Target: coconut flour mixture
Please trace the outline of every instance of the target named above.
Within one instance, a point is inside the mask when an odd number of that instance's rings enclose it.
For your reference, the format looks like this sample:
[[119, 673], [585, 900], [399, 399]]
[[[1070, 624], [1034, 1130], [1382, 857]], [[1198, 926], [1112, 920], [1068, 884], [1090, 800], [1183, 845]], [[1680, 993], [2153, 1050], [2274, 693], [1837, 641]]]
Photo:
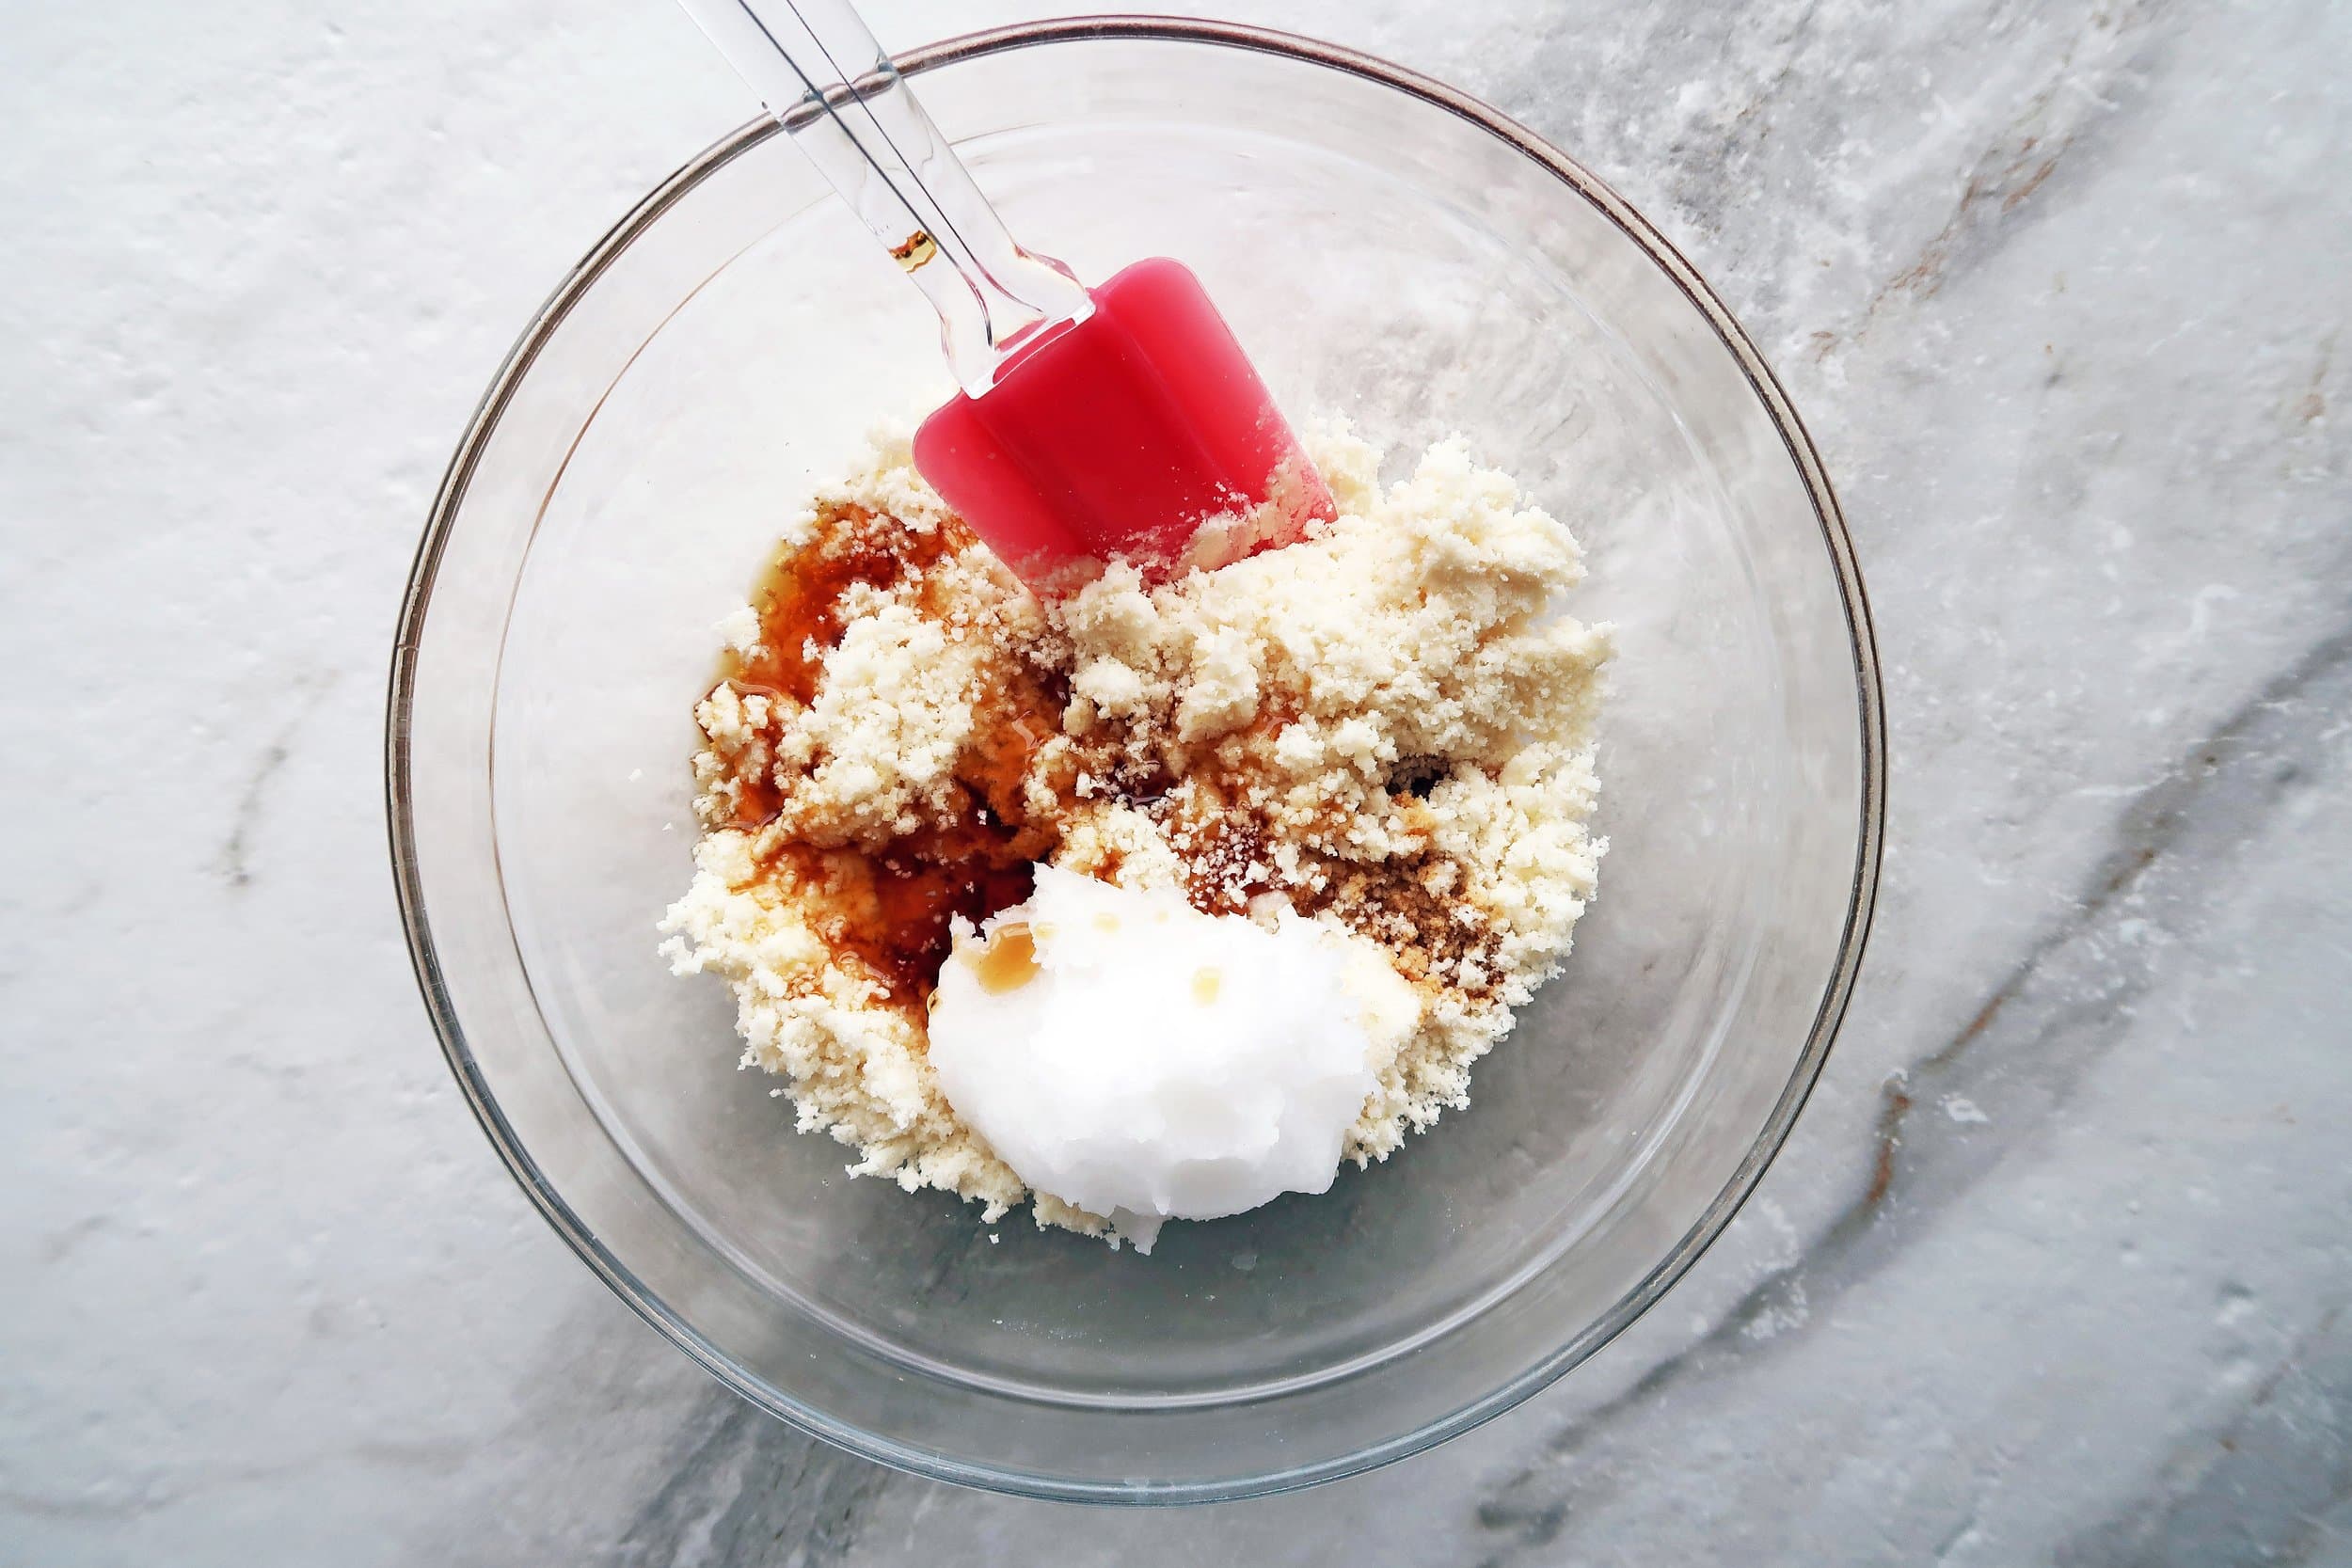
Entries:
[[[861, 1153], [853, 1170], [978, 1199], [988, 1221], [1027, 1200], [1041, 1224], [1148, 1243], [1156, 1216], [1095, 1212], [1025, 1182], [951, 1102], [930, 1058], [930, 1009], [991, 989], [940, 986], [946, 965], [969, 960], [982, 975], [1003, 940], [1032, 941], [1025, 913], [1043, 867], [1257, 925], [1275, 935], [1321, 928], [1335, 977], [1372, 954], [1384, 993], [1363, 988], [1362, 1081], [1309, 1074], [1316, 1096], [1342, 1094], [1339, 1150], [1362, 1165], [1469, 1100], [1470, 1069], [1562, 959], [1595, 883], [1593, 731], [1610, 632], [1559, 613], [1583, 569], [1570, 532], [1453, 440], [1430, 449], [1407, 480], [1381, 488], [1378, 452], [1342, 433], [1308, 441], [1341, 514], [1299, 542], [1152, 587], [1123, 563], [1050, 604], [1025, 590], [915, 474], [904, 443], [887, 443], [792, 522], [756, 601], [727, 622], [723, 676], [697, 706], [700, 839], [692, 885], [662, 922], [675, 968], [721, 974], [736, 993], [746, 1062], [780, 1075], [804, 1131], [825, 1130]], [[1003, 1050], [959, 1051], [957, 1070], [1004, 1060]], [[1214, 970], [1190, 981], [1204, 1008], [1218, 1005]], [[1072, 1103], [1129, 1104], [1112, 1092]]]

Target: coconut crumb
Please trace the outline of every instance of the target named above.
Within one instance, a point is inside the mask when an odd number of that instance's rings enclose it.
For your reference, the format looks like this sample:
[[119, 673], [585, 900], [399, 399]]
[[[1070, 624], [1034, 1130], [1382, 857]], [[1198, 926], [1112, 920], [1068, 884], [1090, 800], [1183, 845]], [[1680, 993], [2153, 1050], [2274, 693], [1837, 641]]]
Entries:
[[723, 625], [723, 676], [698, 705], [696, 876], [662, 924], [675, 970], [722, 974], [736, 992], [745, 1061], [784, 1077], [803, 1131], [825, 1131], [861, 1152], [853, 1170], [980, 1201], [984, 1224], [1028, 1200], [1039, 1224], [1111, 1236], [1109, 1222], [1026, 1187], [949, 1108], [926, 1062], [926, 1006], [954, 927], [1022, 901], [1038, 861], [1131, 887], [1180, 889], [1197, 909], [1273, 921], [1282, 907], [1375, 942], [1416, 993], [1421, 1012], [1347, 1138], [1346, 1155], [1368, 1164], [1469, 1100], [1470, 1069], [1566, 954], [1606, 845], [1585, 830], [1597, 798], [1592, 736], [1612, 633], [1560, 612], [1583, 568], [1571, 533], [1454, 439], [1432, 447], [1402, 483], [1379, 486], [1380, 453], [1339, 430], [1308, 438], [1340, 515], [1296, 542], [1155, 585], [1122, 563], [1051, 605], [1031, 596], [922, 481], [898, 438], [793, 518], [757, 600]]

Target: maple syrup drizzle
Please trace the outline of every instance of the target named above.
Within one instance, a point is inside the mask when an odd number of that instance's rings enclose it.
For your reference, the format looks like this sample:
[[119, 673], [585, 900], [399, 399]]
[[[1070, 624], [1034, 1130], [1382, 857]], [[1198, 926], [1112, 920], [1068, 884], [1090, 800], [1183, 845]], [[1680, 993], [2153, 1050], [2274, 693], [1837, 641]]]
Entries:
[[1040, 973], [1034, 933], [1025, 922], [1015, 922], [1000, 927], [968, 960], [983, 990], [993, 994], [1005, 994], [1026, 986]]
[[[854, 965], [886, 989], [892, 1000], [918, 1010], [927, 1004], [951, 949], [955, 917], [977, 923], [1030, 896], [1033, 863], [1052, 852], [1059, 832], [1050, 821], [1034, 821], [1024, 796], [1036, 752], [1060, 732], [1063, 695], [1009, 658], [991, 671], [969, 743], [954, 768], [959, 805], [945, 824], [932, 824], [875, 849], [824, 848], [792, 840], [766, 846], [769, 861], [788, 861], [792, 880], [815, 892], [825, 913], [818, 927], [838, 963]], [[921, 531], [864, 507], [826, 508], [816, 537], [805, 546], [784, 546], [753, 594], [761, 634], [751, 654], [729, 653], [720, 677], [740, 689], [810, 703], [816, 695], [826, 653], [838, 642], [849, 619], [842, 601], [855, 586], [894, 589], [975, 542], [958, 521]], [[785, 795], [770, 769], [739, 793], [735, 827], [755, 832], [778, 816]]]

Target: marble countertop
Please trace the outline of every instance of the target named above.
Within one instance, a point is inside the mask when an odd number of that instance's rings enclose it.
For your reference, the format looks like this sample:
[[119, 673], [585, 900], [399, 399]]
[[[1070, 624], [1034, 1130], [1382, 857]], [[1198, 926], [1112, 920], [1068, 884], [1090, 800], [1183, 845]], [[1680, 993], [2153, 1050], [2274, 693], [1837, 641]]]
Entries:
[[[1892, 822], [1876, 939], [1827, 1077], [1755, 1201], [1664, 1304], [1565, 1383], [1470, 1435], [1375, 1476], [1244, 1506], [1115, 1515], [973, 1495], [882, 1471], [754, 1414], [632, 1318], [526, 1207], [453, 1089], [414, 992], [385, 865], [378, 736], [389, 629], [430, 492], [488, 373], [547, 289], [637, 194], [745, 114], [741, 92], [678, 13], [656, 0], [374, 0], [186, 6], [16, 7], [6, 28], [0, 251], [0, 782], [6, 812], [0, 1125], [0, 1559], [39, 1563], [2352, 1563], [2352, 394], [2351, 8], [2330, 0], [1672, 4], [1557, 0], [1235, 0], [1244, 19], [1339, 39], [1454, 81], [1531, 124], [1613, 182], [1693, 258], [1773, 358], [1840, 484], [1878, 617], [1893, 747]], [[1017, 17], [1017, 0], [874, 0], [892, 45]]]

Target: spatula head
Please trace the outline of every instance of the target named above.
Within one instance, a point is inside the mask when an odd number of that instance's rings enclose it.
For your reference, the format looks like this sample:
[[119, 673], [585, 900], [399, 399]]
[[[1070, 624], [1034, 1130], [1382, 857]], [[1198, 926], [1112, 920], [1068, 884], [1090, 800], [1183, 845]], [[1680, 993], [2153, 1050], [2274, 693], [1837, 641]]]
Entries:
[[[1155, 257], [1131, 265], [1089, 292], [1095, 310], [1083, 322], [1047, 329], [1013, 354], [993, 388], [977, 399], [961, 393], [922, 423], [913, 448], [918, 471], [1026, 582], [1048, 593], [1084, 579], [1095, 562], [1124, 558], [1155, 580], [1292, 538], [1311, 519], [1332, 515], [1331, 498], [1229, 328], [1192, 273], [1175, 261]], [[1210, 535], [1200, 526], [1214, 518], [1222, 525]]]

